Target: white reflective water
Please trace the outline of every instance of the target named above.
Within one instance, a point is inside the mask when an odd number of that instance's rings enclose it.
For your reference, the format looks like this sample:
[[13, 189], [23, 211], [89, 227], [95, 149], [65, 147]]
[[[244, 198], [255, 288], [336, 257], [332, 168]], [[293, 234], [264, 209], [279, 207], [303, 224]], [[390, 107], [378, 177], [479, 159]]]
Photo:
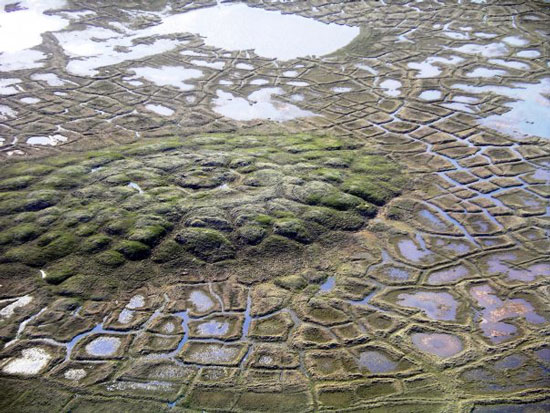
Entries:
[[56, 74], [52, 73], [38, 73], [33, 75], [32, 74], [31, 79], [39, 81], [43, 81], [45, 82], [50, 86], [61, 86], [65, 84], [66, 82], [58, 77]]
[[229, 118], [241, 121], [249, 121], [255, 119], [269, 119], [275, 121], [284, 121], [302, 117], [316, 116], [310, 111], [303, 110], [294, 105], [273, 99], [273, 96], [283, 94], [282, 88], [264, 88], [249, 95], [247, 99], [234, 96], [230, 93], [219, 90], [217, 92], [217, 98], [213, 100], [214, 105], [213, 110], [222, 115]]
[[11, 108], [5, 105], [0, 105], [0, 118], [1, 120], [5, 120], [11, 117], [15, 117], [17, 114], [17, 112]]
[[502, 70], [480, 67], [474, 69], [470, 72], [466, 73], [466, 77], [475, 78], [483, 77], [485, 78], [489, 78], [499, 76], [503, 76], [507, 74], [507, 72]]
[[402, 83], [396, 80], [391, 79], [387, 79], [380, 83], [380, 87], [383, 89], [385, 94], [391, 97], [396, 97], [400, 95], [401, 93], [400, 89], [402, 85]]
[[[29, 49], [42, 43], [42, 33], [61, 30], [67, 26], [69, 21], [59, 16], [43, 14], [48, 10], [62, 8], [65, 4], [65, 0], [24, 0], [20, 1], [0, 1], [0, 71], [6, 71], [27, 68], [41, 67], [41, 63], [37, 62], [45, 57], [43, 53]], [[4, 5], [18, 3], [16, 9], [10, 12], [6, 11]]]
[[489, 59], [488, 61], [489, 63], [501, 66], [507, 67], [518, 70], [529, 70], [530, 66], [526, 63], [515, 61], [500, 59]]
[[147, 109], [162, 116], [170, 116], [174, 114], [174, 110], [162, 105], [152, 104], [149, 104], [145, 105], [146, 110]]
[[525, 50], [517, 53], [516, 56], [523, 58], [537, 58], [541, 56], [541, 53], [537, 50]]
[[185, 32], [200, 34], [207, 45], [230, 50], [248, 50], [253, 49], [259, 56], [284, 60], [288, 60], [303, 56], [313, 55], [320, 56], [331, 53], [345, 46], [359, 34], [359, 28], [333, 24], [328, 24], [309, 18], [251, 7], [244, 4], [223, 4], [217, 7], [203, 8], [186, 13], [178, 14], [165, 18], [161, 24], [150, 29], [150, 33], [162, 35]]
[[441, 91], [435, 90], [427, 90], [422, 92], [419, 96], [420, 99], [428, 101], [439, 100], [442, 96], [442, 95]]
[[502, 115], [494, 115], [484, 118], [479, 121], [482, 125], [496, 130], [505, 134], [512, 135], [518, 137], [523, 137], [532, 135], [550, 139], [550, 101], [547, 96], [550, 92], [550, 78], [546, 78], [537, 83], [533, 84], [521, 83], [515, 83], [513, 87], [498, 86], [494, 85], [482, 86], [476, 86], [461, 84], [456, 84], [452, 87], [458, 89], [471, 93], [484, 93], [491, 92], [515, 100], [505, 105], [511, 109]]
[[20, 357], [11, 359], [2, 369], [4, 373], [11, 374], [34, 375], [39, 373], [49, 362], [53, 357], [44, 349], [36, 347], [37, 348], [31, 348], [23, 349]]
[[185, 82], [188, 80], [198, 78], [204, 75], [202, 71], [195, 69], [188, 69], [178, 66], [163, 66], [159, 68], [147, 67], [140, 67], [131, 69], [136, 73], [135, 78], [143, 78], [159, 86], [172, 86], [185, 91], [193, 90], [193, 86]]
[[4, 79], [0, 79], [0, 95], [8, 95], [17, 94], [19, 91], [16, 85], [16, 84], [21, 83], [21, 79], [11, 78], [6, 78]]
[[0, 310], [0, 318], [10, 318], [14, 313], [17, 309], [25, 306], [31, 303], [33, 299], [33, 297], [29, 295], [25, 295], [16, 299], [11, 303]]
[[499, 43], [492, 43], [484, 45], [476, 44], [466, 44], [457, 48], [452, 49], [455, 51], [466, 54], [479, 55], [486, 57], [500, 57], [508, 55], [509, 51], [506, 44], [498, 42]]
[[439, 66], [442, 65], [455, 65], [462, 62], [464, 59], [460, 57], [456, 56], [451, 56], [447, 58], [443, 57], [429, 57], [425, 60], [421, 62], [410, 62], [407, 66], [412, 69], [418, 70], [419, 72], [416, 77], [419, 78], [427, 78], [436, 77], [441, 74], [442, 70]]
[[[206, 45], [233, 51], [244, 50], [254, 50], [259, 56], [284, 60], [288, 60], [304, 56], [320, 56], [332, 53], [350, 43], [359, 33], [360, 28], [333, 24], [328, 24], [312, 19], [248, 6], [244, 4], [224, 4], [217, 7], [202, 8], [183, 13], [168, 15], [164, 12], [155, 13], [161, 20], [160, 24], [140, 30], [135, 30], [120, 24], [117, 31], [98, 27], [88, 27], [83, 30], [61, 32], [55, 34], [64, 51], [71, 59], [67, 66], [68, 71], [76, 75], [91, 76], [98, 74], [98, 69], [127, 61], [136, 60], [173, 50], [187, 42], [173, 39], [173, 34], [193, 33], [201, 36]], [[248, 68], [248, 64], [240, 63], [240, 68]], [[154, 39], [147, 42], [143, 39]]]
[[32, 145], [40, 145], [55, 146], [68, 140], [68, 138], [64, 136], [59, 134], [47, 136], [39, 136], [31, 137], [26, 140], [26, 143]]

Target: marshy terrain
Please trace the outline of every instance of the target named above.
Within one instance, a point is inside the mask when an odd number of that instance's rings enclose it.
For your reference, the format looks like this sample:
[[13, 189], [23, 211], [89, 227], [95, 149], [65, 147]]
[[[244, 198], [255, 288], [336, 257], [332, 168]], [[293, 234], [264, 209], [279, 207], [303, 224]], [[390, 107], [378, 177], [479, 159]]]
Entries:
[[375, 412], [541, 412], [550, 410], [550, 56], [550, 2], [542, 0], [228, 1], [152, 1], [0, 0], [0, 412], [362, 411]]

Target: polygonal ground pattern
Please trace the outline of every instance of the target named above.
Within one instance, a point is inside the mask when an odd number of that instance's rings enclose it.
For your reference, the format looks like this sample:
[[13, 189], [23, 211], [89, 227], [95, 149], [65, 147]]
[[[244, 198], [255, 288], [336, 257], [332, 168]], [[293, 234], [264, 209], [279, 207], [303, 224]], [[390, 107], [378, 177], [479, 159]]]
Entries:
[[[548, 410], [550, 231], [550, 154], [548, 122], [550, 7], [545, 1], [370, 0], [339, 2], [309, 1], [247, 1], [247, 5], [316, 19], [325, 23], [362, 27], [358, 38], [334, 54], [282, 60], [264, 57], [252, 50], [232, 51], [210, 46], [204, 38], [186, 32], [131, 37], [152, 30], [167, 16], [208, 7], [230, 7], [209, 1], [156, 2], [152, 5], [70, 1], [42, 15], [63, 17], [68, 23], [57, 32], [45, 32], [39, 45], [19, 55], [0, 55], [0, 155], [5, 163], [0, 172], [0, 333], [1, 411], [321, 411], [484, 412]], [[107, 64], [91, 69], [93, 51], [69, 49], [63, 41], [83, 29], [92, 42], [110, 44]], [[235, 119], [222, 108], [232, 100], [245, 103], [256, 117]], [[26, 1], [2, 5], [7, 16], [25, 11]], [[20, 66], [34, 53], [40, 56], [31, 66]], [[185, 80], [169, 78], [177, 70], [186, 72]], [[258, 119], [267, 106], [271, 119]], [[141, 52], [153, 43], [157, 51]]]

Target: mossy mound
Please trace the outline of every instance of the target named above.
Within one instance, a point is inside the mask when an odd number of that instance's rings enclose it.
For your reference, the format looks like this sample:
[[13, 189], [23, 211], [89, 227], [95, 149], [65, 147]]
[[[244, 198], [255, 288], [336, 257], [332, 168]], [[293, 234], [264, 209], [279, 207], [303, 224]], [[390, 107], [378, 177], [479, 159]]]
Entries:
[[[52, 266], [58, 259], [98, 266], [106, 270], [151, 257], [154, 262], [163, 263], [183, 257], [210, 263], [237, 258], [241, 249], [251, 249], [252, 254], [292, 253], [300, 250], [301, 245], [313, 243], [326, 231], [347, 231], [360, 229], [367, 219], [375, 215], [378, 208], [401, 191], [406, 178], [392, 160], [351, 139], [303, 135], [243, 136], [214, 134], [136, 144], [98, 151], [44, 158], [27, 167], [27, 162], [11, 162], [0, 169], [0, 211], [4, 217], [0, 220], [0, 259], [4, 262], [18, 262], [38, 268]], [[50, 282], [56, 285], [73, 276], [77, 271], [52, 271]]]

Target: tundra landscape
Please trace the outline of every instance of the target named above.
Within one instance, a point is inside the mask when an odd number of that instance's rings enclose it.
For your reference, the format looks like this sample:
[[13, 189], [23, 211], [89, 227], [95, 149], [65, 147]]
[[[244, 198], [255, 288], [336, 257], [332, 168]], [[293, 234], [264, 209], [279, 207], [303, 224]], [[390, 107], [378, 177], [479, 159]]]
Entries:
[[252, 0], [248, 1], [174, 0], [0, 0], [0, 412], [344, 412], [455, 413], [548, 412], [550, 408], [550, 0]]

